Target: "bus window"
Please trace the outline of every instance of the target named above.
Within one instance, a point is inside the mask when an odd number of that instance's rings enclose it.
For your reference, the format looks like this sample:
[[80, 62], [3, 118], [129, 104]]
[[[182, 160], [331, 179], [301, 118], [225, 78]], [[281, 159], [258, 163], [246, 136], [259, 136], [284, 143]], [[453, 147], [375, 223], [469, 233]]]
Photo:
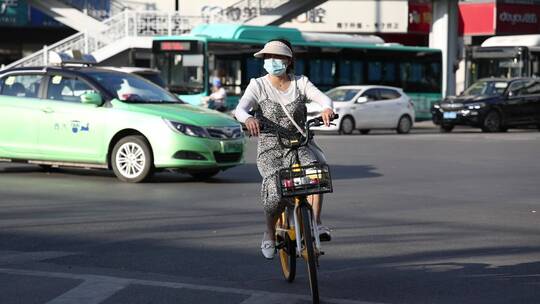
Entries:
[[294, 64], [295, 64], [295, 74], [298, 75], [304, 75], [305, 73], [305, 63], [303, 59], [297, 59]]
[[339, 60], [339, 74], [338, 83], [341, 85], [358, 84], [356, 85], [362, 84], [363, 80], [363, 66], [362, 62], [358, 61], [346, 60]]
[[383, 69], [382, 74], [383, 72], [383, 82], [388, 83], [386, 84], [394, 85], [395, 79], [396, 81], [395, 74], [395, 65], [396, 64], [387, 62], [382, 64]]
[[376, 82], [380, 82], [382, 78], [382, 66], [381, 62], [369, 62], [368, 65], [368, 82], [371, 83]]
[[352, 84], [362, 84], [364, 81], [364, 72], [363, 68], [364, 66], [362, 62], [358, 61], [354, 61], [353, 63], [352, 76]]
[[257, 78], [265, 74], [267, 72], [265, 72], [263, 67], [263, 63], [261, 59], [252, 57], [253, 58], [247, 58], [246, 61], [246, 77], [247, 81], [248, 81], [253, 78]]
[[335, 64], [333, 60], [325, 59], [311, 59], [309, 66], [310, 67], [309, 74], [309, 79], [315, 84], [322, 90], [330, 89], [334, 86], [335, 68]]
[[540, 53], [531, 53], [531, 76], [536, 77], [540, 77]]
[[223, 86], [227, 92], [228, 95], [241, 95], [242, 74], [241, 61], [242, 60], [235, 58], [220, 57], [216, 56], [216, 70], [212, 73], [214, 77], [215, 76], [220, 78]]
[[178, 87], [180, 90], [199, 93], [204, 89], [203, 79], [203, 65], [204, 59], [202, 54], [171, 54], [172, 58], [170, 68], [170, 88]]

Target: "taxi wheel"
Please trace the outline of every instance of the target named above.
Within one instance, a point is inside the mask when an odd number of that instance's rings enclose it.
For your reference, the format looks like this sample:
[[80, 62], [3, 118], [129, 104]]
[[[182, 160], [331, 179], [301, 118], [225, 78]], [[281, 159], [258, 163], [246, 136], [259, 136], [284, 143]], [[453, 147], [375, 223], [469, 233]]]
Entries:
[[194, 178], [198, 180], [205, 180], [211, 178], [219, 173], [221, 171], [218, 169], [207, 169], [209, 170], [193, 171], [188, 173]]
[[136, 136], [127, 136], [118, 141], [115, 145], [112, 152], [111, 161], [113, 170], [118, 179], [125, 182], [136, 183], [141, 182], [150, 177], [153, 171], [153, 156], [149, 144], [143, 136], [134, 135]]

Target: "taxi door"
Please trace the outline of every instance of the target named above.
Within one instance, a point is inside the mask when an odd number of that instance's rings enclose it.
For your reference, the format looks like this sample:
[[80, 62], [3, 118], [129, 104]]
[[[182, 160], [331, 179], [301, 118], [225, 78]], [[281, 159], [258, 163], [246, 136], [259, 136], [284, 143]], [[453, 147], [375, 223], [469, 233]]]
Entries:
[[38, 136], [38, 131], [39, 127], [38, 122], [42, 114], [41, 109], [42, 105], [41, 101], [38, 97], [40, 85], [44, 76], [39, 74], [28, 74], [13, 74], [6, 76], [0, 80], [1, 84], [0, 99], [0, 158], [13, 158], [30, 159], [39, 157]]
[[39, 138], [38, 139], [42, 154], [49, 160], [63, 161], [86, 162], [94, 163], [103, 161], [104, 152], [107, 148], [104, 142], [104, 125], [106, 121], [106, 108], [99, 106], [81, 103], [80, 96], [85, 93], [94, 92], [100, 92], [84, 80], [72, 75], [53, 74], [48, 77], [44, 103], [45, 112], [40, 122]]

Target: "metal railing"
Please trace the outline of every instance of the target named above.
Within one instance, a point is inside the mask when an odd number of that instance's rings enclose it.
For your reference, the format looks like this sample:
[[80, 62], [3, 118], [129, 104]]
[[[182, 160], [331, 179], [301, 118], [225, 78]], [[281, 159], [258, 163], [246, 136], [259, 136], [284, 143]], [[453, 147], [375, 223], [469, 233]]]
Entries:
[[12, 63], [4, 67], [4, 69], [17, 67], [32, 66], [40, 66], [48, 64], [48, 55], [50, 51], [58, 52], [62, 52], [74, 49], [80, 50], [87, 54], [90, 54], [115, 42], [128, 37], [151, 37], [159, 35], [179, 35], [187, 33], [196, 25], [207, 22], [207, 19], [200, 16], [183, 16], [176, 12], [171, 13], [167, 13], [151, 11], [131, 11], [127, 10], [117, 15], [102, 22], [108, 27], [104, 32], [100, 33], [100, 38], [95, 37], [85, 32], [80, 32], [66, 38], [50, 46], [44, 46], [44, 48], [30, 55]]
[[[61, 52], [73, 49], [77, 49], [90, 54], [122, 39], [128, 37], [146, 37], [176, 35], [181, 35], [187, 33], [198, 24], [218, 22], [227, 23], [240, 23], [245, 22], [279, 6], [289, 1], [287, 0], [242, 0], [226, 8], [215, 11], [211, 14], [204, 13], [199, 16], [183, 16], [179, 12], [141, 11], [135, 11], [124, 7], [120, 13], [102, 21], [107, 29], [97, 35], [91, 35], [85, 32], [80, 32], [66, 38], [52, 45], [47, 46], [33, 54], [7, 65], [3, 69], [28, 66], [40, 66], [48, 64], [48, 55], [50, 51]], [[83, 0], [61, 0], [72, 4], [76, 2], [86, 5], [89, 1]], [[95, 13], [101, 17], [106, 15], [99, 13]], [[119, 1], [111, 1], [112, 4]]]

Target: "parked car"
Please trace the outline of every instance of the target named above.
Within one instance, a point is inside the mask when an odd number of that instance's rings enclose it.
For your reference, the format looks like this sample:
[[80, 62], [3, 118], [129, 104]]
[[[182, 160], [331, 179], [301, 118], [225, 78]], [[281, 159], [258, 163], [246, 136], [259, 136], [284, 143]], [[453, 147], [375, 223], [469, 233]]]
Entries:
[[451, 96], [434, 105], [432, 109], [433, 122], [440, 126], [441, 132], [451, 132], [455, 126], [462, 125], [480, 128], [485, 132], [504, 132], [513, 127], [535, 126], [540, 129], [540, 79], [530, 78], [515, 78], [511, 79], [493, 78], [479, 80], [458, 96]]
[[240, 124], [226, 115], [186, 104], [169, 92], [147, 80], [135, 75], [103, 68], [61, 65], [54, 67], [36, 67], [9, 69], [0, 72], [0, 159], [9, 161], [26, 162], [46, 166], [62, 166], [111, 169], [120, 180], [128, 182], [140, 182], [149, 177], [155, 169], [173, 168], [190, 174], [197, 178], [207, 178], [242, 163], [245, 140]]
[[[332, 89], [325, 93], [333, 100], [334, 106], [334, 111], [340, 116], [335, 122], [335, 126], [313, 128], [322, 131], [339, 131], [340, 134], [351, 134], [355, 130], [359, 130], [361, 134], [367, 134], [373, 129], [395, 129], [398, 133], [403, 134], [409, 133], [413, 125], [415, 115], [413, 104], [410, 98], [399, 88], [384, 86], [361, 85], [357, 86], [342, 86]], [[321, 109], [318, 104], [311, 103], [307, 105], [309, 118], [316, 116], [320, 113]]]

